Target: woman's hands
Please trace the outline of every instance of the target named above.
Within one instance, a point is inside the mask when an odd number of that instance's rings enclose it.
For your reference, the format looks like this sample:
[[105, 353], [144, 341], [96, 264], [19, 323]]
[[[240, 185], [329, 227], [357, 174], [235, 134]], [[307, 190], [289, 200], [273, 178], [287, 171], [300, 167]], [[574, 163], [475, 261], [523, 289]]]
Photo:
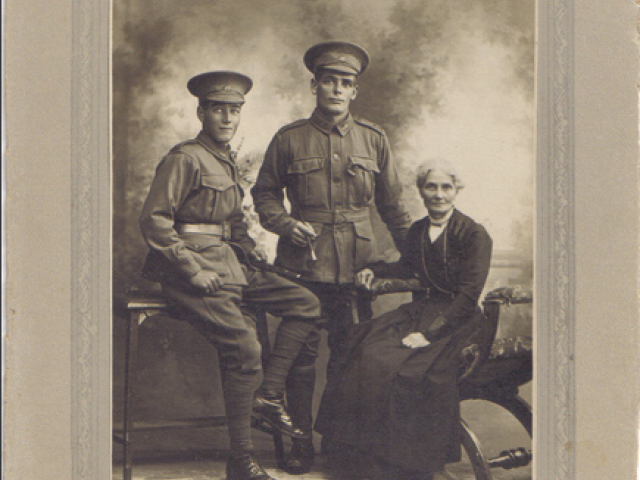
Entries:
[[406, 336], [402, 341], [403, 345], [412, 349], [425, 347], [429, 345], [431, 342], [425, 338], [421, 332], [413, 332]]
[[[448, 325], [448, 319], [442, 315], [439, 315], [427, 329], [425, 333], [430, 338], [436, 340], [441, 337]], [[419, 348], [427, 346], [431, 343], [423, 333], [419, 332], [414, 332], [406, 336], [402, 341], [403, 345], [410, 348]]]

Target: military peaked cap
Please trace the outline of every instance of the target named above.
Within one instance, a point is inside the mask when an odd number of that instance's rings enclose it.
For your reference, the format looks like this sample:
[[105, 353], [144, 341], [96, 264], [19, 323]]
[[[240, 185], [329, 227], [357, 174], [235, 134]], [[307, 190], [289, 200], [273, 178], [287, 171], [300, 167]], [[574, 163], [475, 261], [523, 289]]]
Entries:
[[363, 48], [353, 43], [342, 41], [331, 41], [315, 45], [308, 49], [304, 56], [304, 62], [307, 68], [314, 74], [320, 69], [329, 69], [348, 74], [359, 75], [364, 72], [369, 63], [369, 55]]
[[224, 103], [244, 103], [244, 96], [252, 87], [253, 83], [250, 78], [242, 74], [230, 71], [215, 71], [205, 73], [195, 76], [188, 81], [187, 87], [191, 94], [199, 98]]

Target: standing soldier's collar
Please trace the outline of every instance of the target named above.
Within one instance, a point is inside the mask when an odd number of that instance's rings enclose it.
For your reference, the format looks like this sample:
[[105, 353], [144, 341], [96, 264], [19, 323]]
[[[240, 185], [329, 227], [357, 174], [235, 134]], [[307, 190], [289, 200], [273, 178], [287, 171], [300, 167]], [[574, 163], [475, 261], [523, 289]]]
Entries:
[[334, 130], [342, 136], [344, 137], [350, 130], [354, 123], [352, 115], [349, 113], [343, 121], [337, 124], [323, 116], [321, 112], [316, 108], [311, 116], [310, 121], [316, 128], [328, 134]]

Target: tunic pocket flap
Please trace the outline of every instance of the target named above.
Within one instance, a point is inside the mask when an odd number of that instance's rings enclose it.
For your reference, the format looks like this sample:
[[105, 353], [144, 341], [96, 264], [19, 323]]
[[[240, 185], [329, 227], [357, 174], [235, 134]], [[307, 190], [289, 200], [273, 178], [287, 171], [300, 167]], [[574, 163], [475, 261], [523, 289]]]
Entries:
[[312, 171], [319, 170], [323, 167], [323, 157], [311, 157], [313, 158], [296, 159], [288, 166], [287, 171], [288, 174], [304, 174]]
[[224, 191], [235, 185], [235, 181], [226, 175], [208, 174], [201, 174], [201, 184], [203, 187], [210, 188], [220, 191]]
[[362, 221], [353, 223], [356, 236], [363, 239], [370, 240], [373, 238], [373, 231], [372, 226], [370, 221]]
[[355, 156], [350, 156], [349, 158], [350, 162], [350, 166], [357, 166], [371, 172], [380, 173], [379, 167], [375, 159], [365, 157]]

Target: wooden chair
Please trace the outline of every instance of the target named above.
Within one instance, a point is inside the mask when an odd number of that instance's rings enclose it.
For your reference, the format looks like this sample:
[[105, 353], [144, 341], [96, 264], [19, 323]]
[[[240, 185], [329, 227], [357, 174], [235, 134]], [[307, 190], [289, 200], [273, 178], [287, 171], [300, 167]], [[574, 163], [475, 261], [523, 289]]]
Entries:
[[[123, 480], [131, 480], [132, 476], [133, 456], [134, 451], [133, 434], [137, 432], [173, 429], [222, 427], [227, 425], [226, 416], [214, 416], [195, 418], [160, 420], [140, 422], [134, 420], [134, 398], [135, 382], [134, 378], [138, 349], [139, 326], [146, 321], [152, 321], [156, 316], [161, 315], [176, 318], [179, 314], [176, 307], [169, 304], [160, 291], [133, 291], [129, 296], [127, 307], [129, 313], [125, 352], [123, 411], [123, 425], [119, 428], [114, 428], [113, 440], [123, 445]], [[284, 462], [284, 448], [281, 434], [264, 422], [254, 418], [251, 423], [253, 427], [273, 436], [276, 459], [280, 468]], [[257, 325], [258, 337], [262, 345], [262, 352], [263, 364], [269, 353], [269, 343], [268, 330], [265, 313], [259, 310]]]
[[[486, 324], [480, 339], [475, 343], [464, 348], [461, 357], [461, 373], [459, 378], [460, 400], [484, 400], [495, 404], [507, 410], [526, 430], [531, 438], [532, 432], [532, 408], [519, 394], [519, 387], [532, 380], [532, 346], [531, 337], [519, 337], [500, 339], [495, 339], [501, 312], [510, 305], [533, 303], [532, 292], [516, 287], [504, 287], [493, 290], [485, 295], [482, 304]], [[520, 447], [502, 451], [497, 457], [488, 459], [483, 452], [481, 443], [478, 437], [461, 418], [461, 443], [469, 458], [476, 480], [492, 480], [491, 468], [511, 469], [528, 465], [532, 459], [532, 452], [524, 447]], [[419, 291], [421, 288], [418, 280], [376, 279], [370, 292], [365, 294], [376, 296], [382, 294]], [[352, 311], [354, 323], [358, 323], [357, 298], [363, 292], [353, 289]]]
[[[499, 322], [501, 310], [515, 304], [529, 304], [533, 302], [532, 293], [527, 290], [512, 287], [495, 289], [487, 294], [482, 302], [485, 317], [491, 328], [492, 334], [485, 339], [485, 345], [479, 345], [479, 358], [475, 365], [464, 373], [459, 382], [460, 400], [484, 400], [495, 404], [507, 410], [524, 428], [530, 437], [532, 436], [532, 408], [519, 394], [519, 388], [533, 379], [532, 338], [527, 336], [494, 339]], [[503, 451], [496, 457], [489, 459], [484, 455], [481, 442], [465, 422], [461, 420], [462, 444], [470, 460], [477, 480], [493, 480], [491, 469], [499, 468], [510, 469], [527, 466], [532, 460], [532, 451], [523, 447], [514, 448]]]

